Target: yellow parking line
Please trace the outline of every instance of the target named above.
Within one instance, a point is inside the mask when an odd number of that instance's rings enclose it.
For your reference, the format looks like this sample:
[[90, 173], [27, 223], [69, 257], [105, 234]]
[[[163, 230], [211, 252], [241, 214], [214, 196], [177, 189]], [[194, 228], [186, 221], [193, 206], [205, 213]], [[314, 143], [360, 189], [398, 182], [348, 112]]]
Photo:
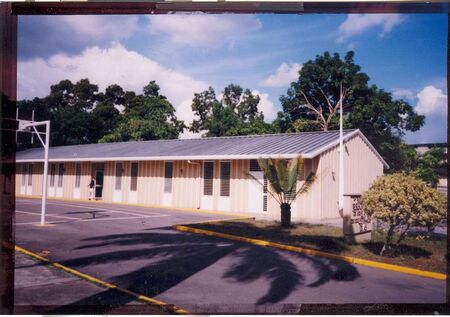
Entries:
[[349, 263], [363, 265], [376, 268], [393, 271], [442, 280], [446, 280], [448, 275], [444, 274], [420, 270], [407, 267], [368, 260], [347, 256], [343, 256], [331, 253], [310, 249], [282, 244], [268, 241], [249, 238], [228, 234], [221, 233], [207, 230], [188, 227], [180, 225], [176, 225], [172, 227], [179, 231], [187, 232], [222, 238], [237, 241], [249, 243], [261, 246], [277, 248], [279, 249], [311, 255], [334, 259], [341, 260]]
[[15, 250], [22, 253], [32, 257], [36, 259], [54, 267], [65, 271], [76, 276], [84, 279], [90, 282], [97, 284], [106, 288], [113, 289], [126, 294], [136, 299], [144, 302], [150, 304], [158, 306], [164, 310], [175, 313], [180, 314], [189, 314], [186, 310], [175, 306], [149, 297], [123, 288], [107, 282], [101, 280], [89, 275], [52, 261], [35, 253], [22, 248], [18, 246], [15, 246]]

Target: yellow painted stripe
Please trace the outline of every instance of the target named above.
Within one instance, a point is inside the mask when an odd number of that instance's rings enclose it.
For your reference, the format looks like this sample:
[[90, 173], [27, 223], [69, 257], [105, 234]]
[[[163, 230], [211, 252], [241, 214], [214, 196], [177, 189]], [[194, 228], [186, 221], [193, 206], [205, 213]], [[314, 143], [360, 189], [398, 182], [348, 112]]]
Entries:
[[22, 248], [18, 246], [15, 246], [15, 250], [22, 253], [27, 255], [52, 266], [59, 269], [63, 270], [71, 274], [84, 279], [88, 281], [99, 285], [109, 289], [113, 289], [120, 292], [124, 293], [136, 299], [146, 303], [158, 306], [164, 310], [175, 313], [180, 314], [187, 314], [189, 313], [185, 310], [175, 306], [149, 297], [123, 288], [107, 282], [101, 280], [89, 275], [52, 261], [35, 253]]
[[177, 225], [172, 227], [179, 231], [187, 232], [222, 238], [237, 241], [249, 243], [261, 246], [278, 248], [279, 249], [311, 255], [340, 260], [350, 263], [372, 267], [409, 274], [442, 280], [446, 280], [447, 276], [446, 274], [420, 270], [407, 267], [379, 262], [346, 256], [310, 249], [282, 244], [268, 241], [249, 238], [228, 234], [211, 231], [207, 230], [188, 227], [180, 225]]
[[[77, 202], [95, 203], [104, 204], [112, 204], [130, 206], [164, 209], [173, 211], [202, 213], [209, 214], [220, 215], [238, 217], [249, 218], [249, 215], [238, 213], [227, 212], [215, 210], [197, 209], [191, 208], [187, 208], [171, 206], [155, 205], [150, 205], [134, 203], [120, 202], [116, 202], [97, 200], [91, 200], [71, 198], [59, 197], [48, 197], [47, 200], [52, 200], [72, 202], [76, 201]], [[24, 195], [16, 194], [15, 198], [36, 199], [41, 199], [41, 196], [33, 195]]]

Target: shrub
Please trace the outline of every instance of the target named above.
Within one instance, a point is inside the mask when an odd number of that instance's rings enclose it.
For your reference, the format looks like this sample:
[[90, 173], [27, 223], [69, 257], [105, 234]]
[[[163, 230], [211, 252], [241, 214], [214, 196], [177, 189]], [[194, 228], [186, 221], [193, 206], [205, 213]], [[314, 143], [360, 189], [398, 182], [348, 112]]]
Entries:
[[427, 184], [423, 181], [419, 180], [413, 176], [399, 173], [395, 173], [381, 177], [373, 183], [369, 190], [362, 195], [362, 202], [365, 212], [370, 216], [387, 223], [389, 227], [384, 245], [380, 253], [382, 255], [391, 248], [391, 242], [395, 231], [399, 229], [400, 233], [396, 246], [403, 240], [407, 232], [411, 226], [425, 226], [430, 229], [446, 217], [446, 208], [441, 194]]

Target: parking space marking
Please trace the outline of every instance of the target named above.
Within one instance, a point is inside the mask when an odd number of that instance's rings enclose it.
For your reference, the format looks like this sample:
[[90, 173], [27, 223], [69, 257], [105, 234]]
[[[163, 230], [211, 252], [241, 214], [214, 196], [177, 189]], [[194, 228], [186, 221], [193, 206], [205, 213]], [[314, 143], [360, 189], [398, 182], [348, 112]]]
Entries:
[[162, 215], [164, 214], [155, 213], [151, 212], [141, 213], [132, 212], [114, 209], [100, 208], [96, 206], [89, 206], [73, 204], [61, 203], [56, 203], [52, 202], [48, 205], [70, 206], [75, 207], [83, 209], [90, 209], [101, 210], [110, 212], [115, 213], [129, 214], [130, 215], [138, 216], [155, 215]]
[[[21, 225], [38, 225], [41, 223], [39, 222], [27, 222], [23, 223], [17, 223], [15, 224], [16, 226]], [[70, 221], [50, 221], [52, 222], [47, 222], [47, 224], [51, 224], [66, 223]]]
[[[52, 217], [68, 219], [74, 220], [78, 220], [79, 218], [72, 217], [62, 216], [51, 214], [46, 214], [46, 217]], [[41, 215], [40, 212], [30, 212], [26, 211], [16, 210], [16, 212], [20, 213], [36, 215], [36, 216], [40, 216]]]
[[[142, 216], [126, 217], [104, 218], [82, 219], [78, 218], [64, 217], [62, 216], [60, 217], [67, 218], [72, 221], [53, 221], [47, 223], [49, 224], [76, 222], [83, 222], [100, 221], [121, 220], [143, 219], [151, 218], [155, 218], [170, 217], [170, 215], [151, 215], [147, 216]], [[27, 222], [23, 223], [16, 223], [16, 225], [33, 225], [40, 224], [40, 222]], [[29, 212], [32, 214], [37, 215], [41, 215], [39, 214]], [[52, 215], [47, 215], [50, 216]]]
[[168, 215], [153, 215], [149, 216], [144, 216], [126, 217], [107, 218], [83, 219], [79, 220], [76, 222], [94, 221], [101, 221], [114, 220], [118, 220], [141, 219], [152, 218], [167, 217], [171, 217]]

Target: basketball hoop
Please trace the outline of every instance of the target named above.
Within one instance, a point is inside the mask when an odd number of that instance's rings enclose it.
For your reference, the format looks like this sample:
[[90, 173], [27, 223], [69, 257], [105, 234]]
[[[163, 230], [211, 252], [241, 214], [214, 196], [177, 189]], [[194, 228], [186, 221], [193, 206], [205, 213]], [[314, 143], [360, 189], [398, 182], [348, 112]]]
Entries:
[[[33, 145], [33, 135], [36, 134], [44, 148], [44, 161], [43, 184], [42, 198], [41, 211], [41, 218], [40, 225], [43, 226], [45, 225], [45, 218], [47, 195], [47, 189], [48, 167], [48, 155], [50, 143], [50, 121], [34, 121], [34, 110], [32, 113], [32, 121], [18, 119], [18, 108], [16, 114], [16, 119], [18, 122], [18, 132], [27, 132], [32, 134], [31, 142]], [[45, 132], [38, 131], [36, 127], [45, 125]], [[43, 139], [42, 140], [41, 134], [45, 134], [45, 143]], [[17, 139], [17, 133], [16, 135], [16, 141]]]

